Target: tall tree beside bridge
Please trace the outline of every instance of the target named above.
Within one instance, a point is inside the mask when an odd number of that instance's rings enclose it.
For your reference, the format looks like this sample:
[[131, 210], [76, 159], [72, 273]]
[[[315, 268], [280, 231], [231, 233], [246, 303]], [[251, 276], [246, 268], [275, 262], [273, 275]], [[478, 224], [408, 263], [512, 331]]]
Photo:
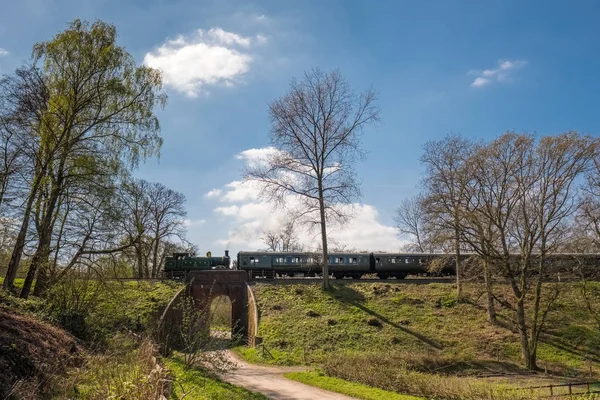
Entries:
[[[91, 24], [76, 20], [65, 31], [58, 34], [50, 41], [34, 45], [31, 74], [26, 82], [41, 82], [38, 98], [43, 101], [24, 103], [32, 116], [25, 133], [31, 136], [34, 147], [32, 163], [36, 167], [29, 182], [30, 188], [24, 216], [9, 264], [4, 286], [11, 289], [23, 253], [32, 208], [35, 200], [39, 202], [40, 218], [36, 225], [38, 237], [36, 249], [32, 258], [28, 282], [32, 282], [37, 270], [36, 294], [44, 290], [50, 253], [50, 247], [59, 209], [59, 200], [71, 185], [94, 185], [98, 177], [112, 176], [127, 171], [146, 156], [157, 154], [162, 142], [160, 137], [158, 120], [154, 113], [155, 107], [164, 104], [166, 97], [162, 91], [161, 75], [158, 71], [136, 64], [132, 56], [116, 43], [116, 31], [114, 26], [99, 21]], [[4, 94], [20, 99], [20, 92]], [[25, 298], [28, 293], [28, 288], [23, 293]]]
[[285, 205], [293, 197], [294, 215], [320, 227], [322, 244], [323, 289], [329, 289], [327, 233], [327, 223], [334, 220], [342, 222], [348, 219], [352, 202], [361, 195], [353, 167], [354, 162], [364, 154], [361, 148], [361, 134], [365, 126], [378, 121], [379, 111], [375, 104], [376, 97], [374, 91], [370, 89], [360, 94], [355, 93], [339, 71], [324, 72], [316, 67], [305, 73], [301, 81], [293, 80], [287, 93], [270, 104], [269, 112], [271, 121], [270, 140], [277, 151], [267, 156], [264, 162], [249, 166], [244, 179], [259, 182], [263, 195], [278, 205]]

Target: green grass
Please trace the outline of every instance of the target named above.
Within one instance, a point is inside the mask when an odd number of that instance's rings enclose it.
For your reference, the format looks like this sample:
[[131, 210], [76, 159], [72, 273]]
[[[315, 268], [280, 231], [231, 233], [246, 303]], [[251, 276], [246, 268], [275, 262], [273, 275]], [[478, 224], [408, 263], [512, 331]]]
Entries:
[[[25, 280], [24, 278], [15, 278], [14, 282], [14, 286], [19, 289], [22, 288]], [[0, 285], [2, 285], [4, 281], [4, 277], [0, 276]], [[32, 286], [32, 290], [35, 285], [35, 280]]]
[[[405, 367], [425, 372], [459, 373], [468, 374], [487, 369], [516, 371], [521, 366], [518, 335], [506, 327], [513, 317], [506, 311], [499, 310], [500, 326], [491, 325], [486, 320], [484, 296], [479, 296], [482, 287], [474, 284], [465, 285], [465, 291], [471, 300], [467, 302], [456, 302], [454, 285], [440, 284], [418, 285], [414, 284], [350, 283], [343, 285], [335, 285], [331, 292], [323, 292], [319, 284], [287, 285], [256, 284], [255, 291], [261, 312], [259, 332], [264, 344], [273, 356], [264, 357], [261, 349], [238, 349], [238, 353], [249, 361], [283, 365], [304, 364], [322, 365], [332, 354], [371, 354], [394, 358]], [[583, 305], [577, 284], [564, 284], [562, 294], [556, 308], [548, 316], [548, 332], [539, 348], [540, 365], [552, 370], [571, 374], [589, 371], [590, 362], [585, 360], [585, 355], [599, 353], [600, 332]], [[509, 287], [499, 287], [497, 291], [509, 293]], [[600, 371], [598, 363], [591, 363], [594, 371]]]
[[284, 377], [297, 381], [331, 391], [343, 394], [360, 399], [367, 400], [416, 400], [421, 398], [408, 395], [404, 395], [371, 387], [357, 383], [351, 382], [341, 379], [327, 376], [321, 373], [312, 371], [306, 372], [294, 372], [286, 374]]
[[186, 369], [184, 363], [180, 360], [176, 358], [166, 359], [166, 366], [172, 373], [175, 379], [171, 399], [175, 400], [188, 393], [185, 397], [186, 400], [215, 400], [219, 399], [236, 400], [265, 400], [269, 399], [261, 394], [254, 393], [247, 390], [219, 380], [214, 377], [210, 377], [205, 373], [195, 368]]

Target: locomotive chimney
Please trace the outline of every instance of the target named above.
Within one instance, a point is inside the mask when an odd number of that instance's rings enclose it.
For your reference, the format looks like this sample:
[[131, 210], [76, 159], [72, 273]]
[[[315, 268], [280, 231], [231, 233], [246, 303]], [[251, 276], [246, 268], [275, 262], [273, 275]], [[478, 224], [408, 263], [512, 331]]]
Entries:
[[229, 257], [229, 250], [225, 250], [225, 257]]

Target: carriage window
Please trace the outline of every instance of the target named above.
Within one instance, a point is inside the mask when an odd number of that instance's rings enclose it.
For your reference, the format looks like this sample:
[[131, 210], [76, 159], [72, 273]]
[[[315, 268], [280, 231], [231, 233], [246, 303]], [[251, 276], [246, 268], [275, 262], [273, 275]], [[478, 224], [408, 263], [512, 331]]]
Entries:
[[250, 257], [250, 264], [258, 264], [259, 262], [258, 258]]
[[336, 259], [336, 263], [344, 263], [344, 259], [343, 257], [339, 257]]
[[351, 263], [356, 263], [354, 264], [358, 263], [358, 259], [355, 257], [353, 258], [351, 258]]
[[380, 263], [381, 262], [380, 258], [376, 258], [376, 263]]
[[406, 258], [405, 261], [406, 264], [412, 263], [414, 262], [413, 258]]
[[389, 261], [392, 263], [396, 263], [396, 259], [394, 258], [389, 258]]

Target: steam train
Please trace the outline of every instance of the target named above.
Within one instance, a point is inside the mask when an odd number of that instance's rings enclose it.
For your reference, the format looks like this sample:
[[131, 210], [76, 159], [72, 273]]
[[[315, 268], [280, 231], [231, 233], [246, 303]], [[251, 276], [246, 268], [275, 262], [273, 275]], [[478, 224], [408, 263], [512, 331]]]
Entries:
[[[348, 278], [359, 279], [366, 274], [375, 274], [381, 279], [393, 278], [404, 279], [408, 274], [426, 273], [430, 262], [435, 258], [440, 258], [441, 254], [359, 253], [329, 253], [328, 258], [329, 273], [337, 279]], [[248, 271], [251, 279], [259, 277], [270, 279], [280, 276], [286, 276], [293, 277], [299, 275], [309, 277], [320, 275], [322, 271], [321, 259], [320, 254], [315, 253], [283, 252], [263, 252], [241, 251], [237, 254], [236, 269]], [[164, 269], [165, 277], [183, 279], [191, 271], [229, 268], [231, 263], [230, 253], [226, 249], [224, 257], [213, 257], [209, 254], [205, 257], [198, 257], [185, 253], [174, 253], [172, 257], [167, 257]], [[442, 268], [442, 273], [453, 273], [451, 262]]]
[[[454, 274], [454, 259], [451, 254], [381, 253], [364, 253], [329, 253], [328, 258], [329, 273], [336, 279], [350, 278], [358, 279], [367, 274], [374, 274], [380, 279], [396, 278], [403, 279], [410, 274], [429, 274], [431, 262], [438, 259], [437, 274]], [[310, 277], [322, 274], [321, 257], [319, 253], [290, 252], [239, 251], [235, 264], [237, 269], [247, 271], [251, 279], [258, 278], [272, 279], [277, 277], [290, 276], [288, 277], [301, 276]], [[230, 269], [232, 260], [227, 249], [222, 257], [214, 257], [209, 253], [204, 257], [199, 257], [186, 253], [175, 253], [165, 261], [164, 274], [166, 278], [185, 279], [190, 271], [196, 271], [216, 269]], [[574, 265], [582, 267], [586, 275], [600, 278], [600, 254], [579, 254], [561, 253], [545, 256], [544, 262], [549, 263], [554, 271], [571, 273]], [[462, 259], [467, 260], [474, 254], [463, 254]], [[537, 262], [534, 255], [532, 262]]]

